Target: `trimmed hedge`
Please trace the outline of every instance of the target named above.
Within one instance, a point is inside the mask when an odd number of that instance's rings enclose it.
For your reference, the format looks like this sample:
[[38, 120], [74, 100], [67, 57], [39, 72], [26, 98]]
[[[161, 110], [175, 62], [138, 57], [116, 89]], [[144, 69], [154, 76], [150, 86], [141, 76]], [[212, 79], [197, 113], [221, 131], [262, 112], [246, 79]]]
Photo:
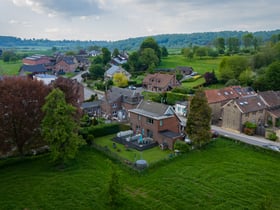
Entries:
[[88, 136], [92, 136], [95, 138], [104, 136], [112, 134], [116, 134], [117, 132], [131, 129], [130, 126], [123, 124], [116, 123], [113, 123], [109, 124], [103, 124], [87, 127], [81, 129], [79, 133], [83, 136], [84, 140], [88, 138]]

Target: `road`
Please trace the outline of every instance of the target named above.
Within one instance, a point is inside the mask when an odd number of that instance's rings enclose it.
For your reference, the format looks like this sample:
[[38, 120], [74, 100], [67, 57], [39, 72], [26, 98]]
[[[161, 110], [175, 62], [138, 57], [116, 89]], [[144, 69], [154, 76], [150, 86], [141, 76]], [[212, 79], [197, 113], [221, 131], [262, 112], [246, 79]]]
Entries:
[[226, 130], [220, 127], [216, 126], [211, 126], [212, 129], [216, 131], [221, 135], [227, 137], [240, 141], [244, 142], [245, 143], [257, 146], [264, 147], [264, 145], [272, 145], [276, 146], [280, 148], [280, 142], [274, 142], [261, 137], [253, 136], [249, 136], [241, 133], [233, 132], [235, 131]]
[[82, 74], [86, 72], [87, 71], [83, 71], [79, 73], [73, 77], [71, 78], [74, 79], [75, 79], [84, 86], [84, 100], [87, 100], [88, 99], [93, 95], [97, 94], [98, 98], [99, 99], [103, 98], [103, 96], [102, 92], [98, 91], [99, 92], [94, 91], [91, 89], [85, 86], [87, 85], [84, 83], [83, 82], [83, 78], [81, 76]]

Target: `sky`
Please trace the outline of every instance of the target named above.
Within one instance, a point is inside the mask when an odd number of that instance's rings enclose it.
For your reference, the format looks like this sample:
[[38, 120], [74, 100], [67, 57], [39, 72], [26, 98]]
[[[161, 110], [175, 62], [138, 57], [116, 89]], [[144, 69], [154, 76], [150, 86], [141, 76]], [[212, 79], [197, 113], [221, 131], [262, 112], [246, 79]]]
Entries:
[[229, 30], [246, 31], [250, 32], [272, 30], [280, 29], [280, 7], [279, 0], [169, 0], [0, 0], [0, 35], [9, 36], [13, 36], [30, 39], [29, 38], [57, 40], [100, 40], [113, 41], [136, 37], [157, 35], [160, 34], [170, 34], [204, 32], [212, 32]]

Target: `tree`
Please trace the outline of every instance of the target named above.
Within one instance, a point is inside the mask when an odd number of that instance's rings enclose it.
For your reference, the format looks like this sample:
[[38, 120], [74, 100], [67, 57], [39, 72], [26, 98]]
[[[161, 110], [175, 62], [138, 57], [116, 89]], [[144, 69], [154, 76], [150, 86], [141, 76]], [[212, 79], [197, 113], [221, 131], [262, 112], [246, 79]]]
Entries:
[[102, 47], [102, 52], [103, 64], [106, 65], [111, 59], [111, 53], [108, 49], [104, 47], [103, 49]]
[[66, 103], [65, 96], [61, 90], [57, 89], [53, 89], [50, 94], [46, 98], [46, 102], [42, 109], [45, 114], [41, 124], [42, 130], [42, 134], [44, 138], [48, 143], [50, 147], [51, 151], [51, 156], [53, 161], [58, 163], [62, 166], [70, 159], [75, 157], [76, 154], [80, 145], [84, 143], [81, 138], [78, 134], [78, 125], [74, 118], [75, 110], [76, 108], [71, 105]]
[[102, 65], [98, 64], [94, 64], [96, 65], [91, 65], [90, 70], [89, 68], [90, 76], [94, 79], [103, 79], [105, 71]]
[[96, 56], [93, 60], [92, 63], [93, 64], [98, 64], [103, 65], [103, 59], [101, 55]]
[[115, 73], [113, 76], [113, 82], [116, 86], [121, 87], [126, 87], [128, 84], [128, 79], [124, 73]]
[[202, 89], [200, 89], [196, 91], [195, 95], [191, 101], [190, 108], [190, 112], [187, 119], [186, 130], [186, 132], [193, 143], [195, 147], [201, 148], [202, 146], [210, 141], [211, 137], [210, 127], [211, 115], [211, 110], [207, 102], [207, 100], [205, 94]]
[[227, 57], [223, 58], [220, 64], [219, 68], [221, 79], [224, 81], [226, 81], [230, 79], [238, 79], [240, 74], [246, 69], [249, 65], [248, 59], [246, 57], [238, 56], [230, 56], [232, 57]]
[[215, 73], [214, 69], [212, 72], [207, 72], [204, 74], [205, 82], [205, 83], [207, 86], [212, 84], [216, 84], [218, 81], [215, 74]]
[[193, 52], [191, 48], [183, 48], [182, 53], [185, 57], [191, 60], [193, 57]]
[[207, 48], [205, 47], [198, 47], [195, 52], [196, 56], [199, 56], [201, 60], [201, 58], [207, 56]]
[[159, 59], [156, 54], [154, 50], [151, 48], [146, 48], [142, 51], [141, 52], [139, 57], [139, 61], [138, 61], [141, 67], [141, 69], [145, 70], [149, 69], [151, 65], [157, 66], [159, 63]]
[[2, 55], [2, 58], [4, 62], [8, 62], [12, 60], [13, 57], [13, 60], [15, 56], [16, 58], [16, 55], [14, 51], [8, 50], [9, 51], [4, 51]]
[[155, 53], [158, 58], [158, 59], [160, 63], [161, 57], [161, 51], [159, 46], [155, 40], [154, 38], [150, 37], [149, 37], [145, 39], [142, 43], [140, 47], [140, 51], [141, 53], [144, 49], [149, 48], [153, 49]]
[[246, 49], [250, 48], [253, 44], [254, 37], [252, 33], [246, 33], [248, 34], [244, 34], [242, 37], [243, 44], [245, 48]]
[[12, 148], [16, 148], [18, 153], [22, 155], [31, 148], [35, 148], [43, 143], [39, 137], [40, 135], [39, 129], [43, 114], [41, 109], [45, 101], [45, 99], [50, 89], [41, 82], [27, 78], [17, 77], [8, 77], [0, 81], [0, 150], [6, 148], [9, 152]]
[[236, 37], [230, 37], [230, 39], [229, 37], [227, 41], [228, 49], [228, 50], [230, 54], [234, 53], [238, 53], [240, 50], [240, 42], [238, 38]]
[[267, 83], [268, 89], [276, 91], [280, 90], [280, 61], [276, 61], [269, 65], [269, 66], [265, 74], [265, 82]]
[[214, 45], [217, 50], [218, 50], [219, 54], [224, 54], [225, 50], [225, 39], [223, 37], [219, 37], [214, 40]]
[[164, 45], [161, 49], [161, 56], [163, 57], [167, 57], [169, 54], [167, 49]]
[[242, 85], [251, 86], [253, 82], [253, 73], [251, 68], [247, 68], [245, 71], [241, 72], [241, 74], [239, 76], [239, 80]]
[[120, 54], [118, 49], [116, 48], [115, 48], [112, 54], [113, 57], [116, 57]]

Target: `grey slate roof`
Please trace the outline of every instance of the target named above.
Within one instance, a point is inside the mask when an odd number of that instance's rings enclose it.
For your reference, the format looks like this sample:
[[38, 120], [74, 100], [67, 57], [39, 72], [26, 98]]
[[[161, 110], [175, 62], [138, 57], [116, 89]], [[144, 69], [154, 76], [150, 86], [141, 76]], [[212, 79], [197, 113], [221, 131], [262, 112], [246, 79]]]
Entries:
[[165, 131], [161, 131], [159, 132], [160, 134], [169, 138], [174, 138], [172, 139], [176, 138], [181, 137], [181, 134], [180, 133], [176, 133], [172, 131], [168, 130], [163, 130]]
[[119, 98], [123, 96], [126, 97], [124, 96], [130, 97], [128, 98], [135, 96], [133, 95], [138, 94], [140, 93], [135, 90], [126, 89], [124, 88], [112, 87], [111, 89], [107, 91], [107, 96], [103, 97], [102, 100], [106, 100], [110, 103], [114, 102], [115, 101]]
[[258, 93], [262, 98], [265, 102], [268, 107], [271, 108], [280, 106], [280, 95], [278, 95], [276, 91], [266, 91], [264, 92], [260, 92]]
[[99, 100], [95, 101], [89, 102], [84, 102], [81, 104], [81, 108], [84, 109], [96, 107], [99, 107], [101, 103], [101, 101]]
[[153, 118], [164, 118], [169, 117], [174, 115], [174, 111], [171, 106], [165, 104], [142, 100], [136, 108], [129, 111], [135, 113]]
[[19, 69], [24, 71], [26, 72], [35, 73], [42, 73], [47, 72], [47, 71], [44, 65], [43, 64], [40, 64], [36, 65], [24, 65]]

